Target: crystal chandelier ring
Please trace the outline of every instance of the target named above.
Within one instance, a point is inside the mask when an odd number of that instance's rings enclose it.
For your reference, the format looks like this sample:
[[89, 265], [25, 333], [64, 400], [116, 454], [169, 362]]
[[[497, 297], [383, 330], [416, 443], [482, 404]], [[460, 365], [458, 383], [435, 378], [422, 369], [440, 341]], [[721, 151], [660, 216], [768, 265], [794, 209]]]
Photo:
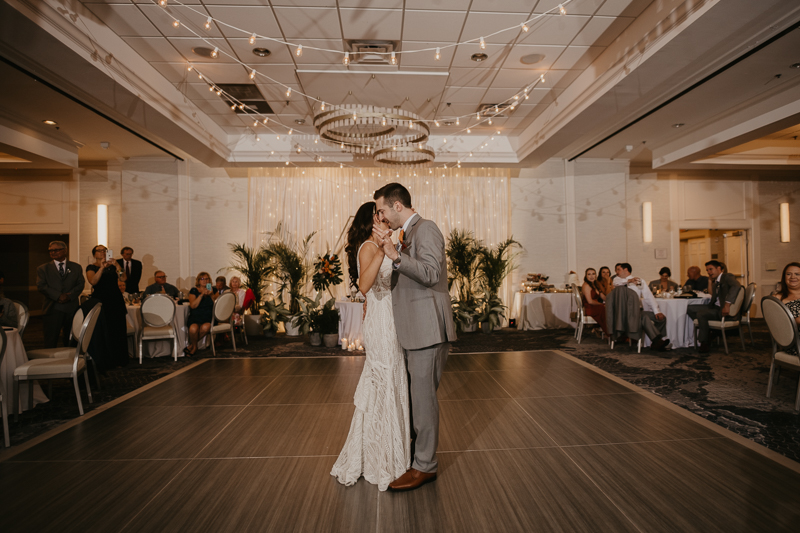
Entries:
[[374, 161], [378, 166], [387, 167], [422, 167], [430, 165], [435, 160], [435, 153], [426, 146], [418, 146], [404, 145], [381, 148], [374, 152]]
[[337, 146], [346, 151], [368, 153], [384, 145], [404, 145], [410, 143], [423, 143], [427, 141], [430, 133], [430, 128], [419, 116], [407, 111], [372, 106], [344, 105], [314, 116], [314, 125], [323, 141], [327, 144]]

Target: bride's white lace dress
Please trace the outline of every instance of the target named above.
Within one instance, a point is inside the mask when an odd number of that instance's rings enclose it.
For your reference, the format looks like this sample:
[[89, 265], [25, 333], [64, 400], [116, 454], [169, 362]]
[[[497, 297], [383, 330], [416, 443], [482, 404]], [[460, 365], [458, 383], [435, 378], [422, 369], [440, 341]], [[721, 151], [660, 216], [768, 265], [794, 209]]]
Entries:
[[379, 490], [385, 491], [389, 483], [401, 476], [410, 466], [409, 417], [408, 383], [403, 351], [397, 338], [392, 309], [391, 280], [392, 271], [391, 260], [385, 256], [375, 282], [366, 295], [367, 309], [363, 324], [363, 342], [366, 352], [366, 361], [354, 396], [355, 410], [346, 442], [330, 473], [341, 483], [348, 486], [355, 484], [362, 475], [369, 482], [378, 485]]

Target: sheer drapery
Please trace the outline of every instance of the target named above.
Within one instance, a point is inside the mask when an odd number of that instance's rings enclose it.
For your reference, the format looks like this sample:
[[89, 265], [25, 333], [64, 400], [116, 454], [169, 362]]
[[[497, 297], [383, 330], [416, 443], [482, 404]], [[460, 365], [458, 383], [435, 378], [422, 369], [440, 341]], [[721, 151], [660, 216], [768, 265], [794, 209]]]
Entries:
[[[316, 168], [258, 168], [249, 170], [249, 244], [257, 246], [265, 243], [279, 222], [299, 241], [313, 231], [317, 231], [311, 247], [313, 258], [330, 250], [343, 255], [346, 236], [343, 232], [349, 223], [349, 219], [364, 202], [371, 201], [374, 191], [389, 182], [398, 181], [409, 189], [414, 207], [421, 216], [436, 222], [446, 239], [452, 229], [457, 228], [471, 231], [487, 245], [493, 245], [510, 237], [509, 210], [509, 171], [505, 169], [442, 169], [400, 172], [400, 177], [392, 170], [369, 168], [356, 169]], [[509, 291], [508, 286], [501, 294], [506, 304], [510, 306]], [[346, 258], [342, 256], [345, 275], [347, 271]], [[344, 294], [344, 283], [336, 295]]]

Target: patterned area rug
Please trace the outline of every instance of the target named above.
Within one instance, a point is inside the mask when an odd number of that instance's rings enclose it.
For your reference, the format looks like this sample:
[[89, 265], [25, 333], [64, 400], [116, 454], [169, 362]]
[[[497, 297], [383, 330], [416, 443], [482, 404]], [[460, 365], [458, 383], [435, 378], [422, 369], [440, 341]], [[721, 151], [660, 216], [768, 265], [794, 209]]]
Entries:
[[[793, 408], [798, 379], [797, 372], [783, 371], [770, 399], [765, 396], [770, 364], [770, 345], [768, 332], [763, 321], [754, 321], [755, 346], [748, 343], [744, 352], [736, 334], [729, 339], [730, 355], [726, 355], [721, 346], [705, 357], [690, 348], [658, 353], [645, 349], [638, 355], [635, 347], [618, 346], [612, 352], [607, 344], [588, 333], [579, 346], [568, 330], [520, 331], [505, 328], [490, 335], [479, 333], [462, 334], [452, 347], [452, 353], [543, 350], [559, 349], [728, 429], [759, 443], [796, 461], [800, 461], [800, 429], [798, 414]], [[191, 360], [180, 358], [177, 362], [165, 357], [145, 360], [141, 366], [134, 359], [126, 368], [111, 370], [102, 379], [100, 391], [95, 393], [95, 403], [85, 408], [89, 411], [190, 364]], [[24, 413], [18, 423], [11, 423], [12, 445], [18, 445], [78, 415], [71, 383], [54, 382], [52, 400]], [[338, 348], [311, 347], [306, 339], [281, 335], [271, 338], [251, 338], [250, 343], [234, 352], [229, 342], [216, 352], [218, 357], [301, 357], [353, 355]], [[41, 339], [41, 321], [34, 319], [26, 332], [24, 341], [29, 350], [38, 346], [36, 339]], [[212, 357], [211, 349], [200, 353], [200, 357]]]

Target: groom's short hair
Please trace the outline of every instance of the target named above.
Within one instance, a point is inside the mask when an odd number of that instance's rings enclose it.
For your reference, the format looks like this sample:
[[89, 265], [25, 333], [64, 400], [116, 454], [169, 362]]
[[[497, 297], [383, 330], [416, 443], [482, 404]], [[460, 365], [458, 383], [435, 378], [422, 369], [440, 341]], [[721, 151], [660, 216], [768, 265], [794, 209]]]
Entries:
[[379, 198], [383, 197], [388, 205], [393, 205], [398, 200], [405, 208], [411, 208], [412, 206], [410, 193], [404, 186], [399, 183], [390, 183], [377, 190], [374, 194], [373, 199], [377, 201]]

